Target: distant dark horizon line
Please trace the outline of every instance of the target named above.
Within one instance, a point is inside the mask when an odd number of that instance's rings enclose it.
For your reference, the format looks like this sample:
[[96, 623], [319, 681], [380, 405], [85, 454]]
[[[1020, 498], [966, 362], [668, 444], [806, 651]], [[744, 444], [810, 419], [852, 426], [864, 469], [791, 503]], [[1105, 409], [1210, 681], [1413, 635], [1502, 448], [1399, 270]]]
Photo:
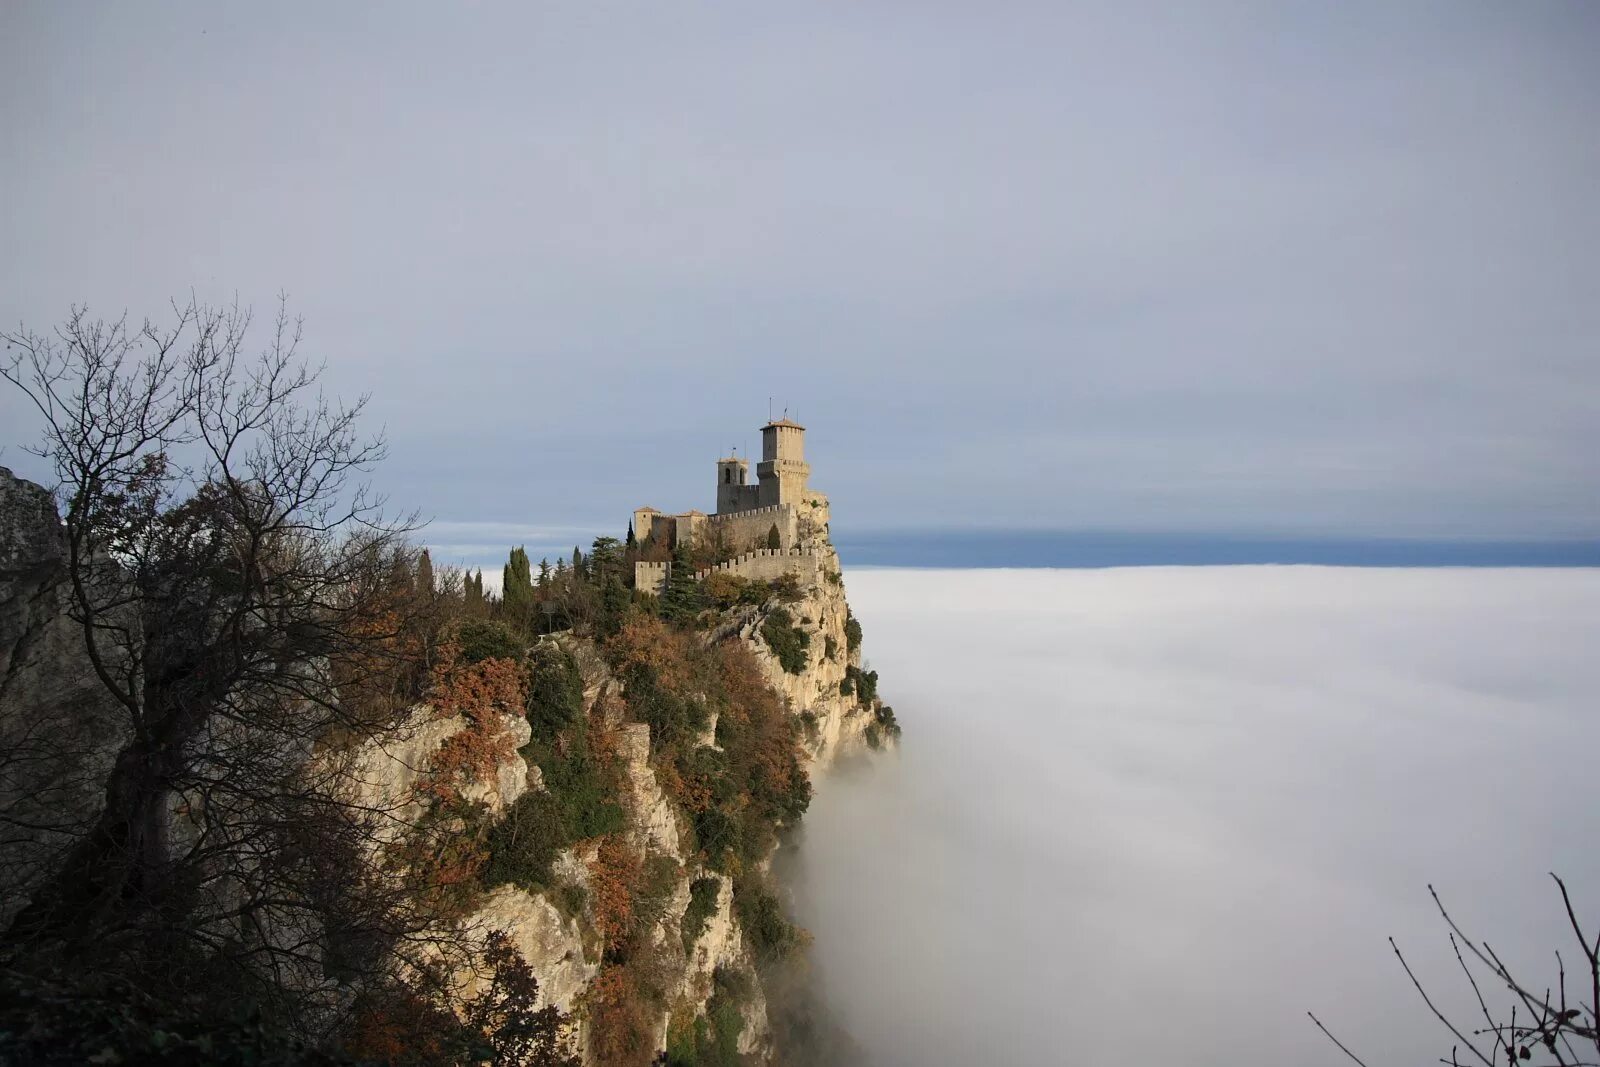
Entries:
[[1600, 538], [1465, 538], [1381, 537], [1138, 531], [1077, 531], [948, 529], [944, 530], [836, 532], [835, 543], [846, 565], [975, 568], [1096, 568], [1126, 566], [1164, 566], [1279, 564], [1410, 567], [1600, 567]]

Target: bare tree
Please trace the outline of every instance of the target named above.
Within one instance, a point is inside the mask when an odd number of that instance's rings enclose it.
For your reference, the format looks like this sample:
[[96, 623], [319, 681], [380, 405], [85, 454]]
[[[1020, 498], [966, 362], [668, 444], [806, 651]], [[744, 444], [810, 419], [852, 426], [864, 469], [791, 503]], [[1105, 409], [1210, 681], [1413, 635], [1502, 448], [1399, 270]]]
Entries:
[[402, 726], [416, 695], [419, 635], [408, 606], [416, 600], [406, 536], [415, 523], [387, 518], [360, 478], [385, 452], [381, 439], [362, 436], [357, 424], [365, 399], [343, 408], [319, 393], [319, 370], [298, 358], [300, 327], [281, 302], [264, 347], [248, 352], [249, 310], [175, 304], [170, 326], [92, 319], [80, 308], [53, 334], [2, 333], [10, 354], [0, 373], [34, 402], [46, 427], [36, 453], [53, 464], [62, 511], [71, 612], [96, 679], [118, 708], [127, 739], [105, 778], [99, 816], [73, 837], [6, 931], [10, 953], [124, 971], [166, 983], [240, 981], [287, 1002], [376, 961], [395, 938], [430, 929], [430, 919], [381, 871], [361, 861], [397, 811], [363, 802], [347, 754], [356, 742]]
[[[1570, 1067], [1600, 1067], [1600, 1024], [1596, 1013], [1600, 1006], [1600, 930], [1591, 941], [1580, 924], [1565, 882], [1553, 873], [1571, 930], [1578, 943], [1580, 964], [1574, 1001], [1569, 1002], [1567, 962], [1558, 950], [1556, 954], [1557, 982], [1540, 990], [1519, 980], [1490, 945], [1470, 938], [1448, 912], [1431, 884], [1429, 892], [1448, 929], [1451, 946], [1479, 1008], [1483, 1025], [1462, 1026], [1447, 1016], [1437, 1005], [1417, 977], [1393, 938], [1389, 939], [1392, 950], [1430, 1012], [1447, 1028], [1455, 1039], [1449, 1058], [1439, 1060], [1454, 1067], [1472, 1064], [1495, 1067], [1499, 1064], [1540, 1063]], [[1314, 1014], [1308, 1013], [1312, 1021], [1351, 1060], [1365, 1067], [1366, 1063], [1333, 1035]], [[1509, 993], [1509, 1007], [1497, 1013], [1489, 1006], [1492, 995], [1500, 990]], [[1490, 998], [1479, 981], [1480, 973], [1488, 979]]]

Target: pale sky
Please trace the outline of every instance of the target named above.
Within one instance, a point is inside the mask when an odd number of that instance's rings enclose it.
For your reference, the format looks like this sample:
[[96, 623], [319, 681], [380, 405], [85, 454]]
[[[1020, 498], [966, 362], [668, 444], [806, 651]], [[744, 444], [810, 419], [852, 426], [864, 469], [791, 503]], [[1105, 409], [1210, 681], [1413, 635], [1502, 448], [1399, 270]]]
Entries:
[[[338, 393], [368, 391], [393, 448], [378, 482], [437, 521], [436, 544], [572, 541], [621, 531], [633, 506], [713, 509], [713, 460], [732, 445], [757, 447], [770, 396], [807, 425], [814, 485], [833, 496], [835, 528], [968, 527], [1525, 538], [1600, 534], [1600, 6], [1445, 3], [1326, 4], [385, 5], [8, 3], [0, 11], [1, 322], [47, 328], [79, 301], [107, 314], [157, 312], [171, 295], [238, 296], [265, 312], [284, 290]], [[16, 395], [0, 393], [0, 464], [37, 472], [20, 447], [34, 432]]]

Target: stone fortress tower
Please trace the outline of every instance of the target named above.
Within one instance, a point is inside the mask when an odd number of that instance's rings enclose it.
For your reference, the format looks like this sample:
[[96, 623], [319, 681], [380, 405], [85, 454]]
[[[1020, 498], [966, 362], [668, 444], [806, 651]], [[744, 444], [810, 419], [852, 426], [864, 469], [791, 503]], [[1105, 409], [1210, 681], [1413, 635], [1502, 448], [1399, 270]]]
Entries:
[[766, 506], [788, 503], [800, 504], [807, 499], [810, 468], [804, 459], [804, 427], [785, 418], [763, 426], [763, 456], [758, 468], [760, 497], [759, 505]]
[[[792, 558], [815, 554], [806, 550], [828, 539], [828, 497], [809, 488], [810, 469], [804, 458], [804, 427], [784, 417], [762, 426], [762, 458], [757, 467], [758, 481], [750, 482], [748, 459], [732, 455], [716, 460], [716, 512], [710, 516], [696, 510], [668, 515], [646, 506], [633, 511], [633, 531], [640, 544], [650, 540], [671, 550], [682, 544], [715, 548], [735, 565], [720, 567], [744, 573], [738, 557], [771, 558], [774, 554]], [[647, 592], [661, 589], [669, 563], [637, 563], [636, 585]], [[768, 545], [772, 529], [777, 528], [779, 548], [772, 551]], [[769, 578], [770, 564], [752, 568]]]

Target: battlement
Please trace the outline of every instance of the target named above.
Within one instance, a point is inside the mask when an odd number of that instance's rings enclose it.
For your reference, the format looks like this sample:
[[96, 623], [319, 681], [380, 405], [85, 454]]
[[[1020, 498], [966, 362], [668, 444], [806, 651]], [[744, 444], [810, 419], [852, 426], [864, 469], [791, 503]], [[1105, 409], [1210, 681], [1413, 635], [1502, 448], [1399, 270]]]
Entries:
[[742, 520], [750, 516], [771, 515], [775, 517], [784, 509], [795, 506], [787, 503], [760, 506], [729, 513], [719, 513], [707, 517], [711, 523], [726, 523], [733, 520]]
[[756, 571], [771, 571], [770, 565], [765, 565], [760, 561], [781, 560], [794, 560], [804, 557], [814, 562], [820, 554], [814, 546], [799, 546], [789, 549], [760, 549], [751, 551], [729, 560], [721, 562], [711, 567], [697, 570], [696, 579], [702, 580], [714, 573], [724, 572], [746, 577], [757, 577]]
[[637, 561], [635, 565], [635, 586], [641, 592], [657, 595], [664, 589], [671, 565], [666, 562], [655, 562]]
[[[823, 577], [825, 553], [814, 546], [807, 545], [786, 549], [756, 549], [706, 568], [696, 569], [694, 576], [697, 581], [703, 581], [714, 574], [724, 573], [752, 580], [771, 581], [791, 574], [804, 586], [815, 586]], [[672, 571], [672, 563], [639, 561], [635, 565], [635, 584], [639, 591], [656, 595], [662, 592]]]

